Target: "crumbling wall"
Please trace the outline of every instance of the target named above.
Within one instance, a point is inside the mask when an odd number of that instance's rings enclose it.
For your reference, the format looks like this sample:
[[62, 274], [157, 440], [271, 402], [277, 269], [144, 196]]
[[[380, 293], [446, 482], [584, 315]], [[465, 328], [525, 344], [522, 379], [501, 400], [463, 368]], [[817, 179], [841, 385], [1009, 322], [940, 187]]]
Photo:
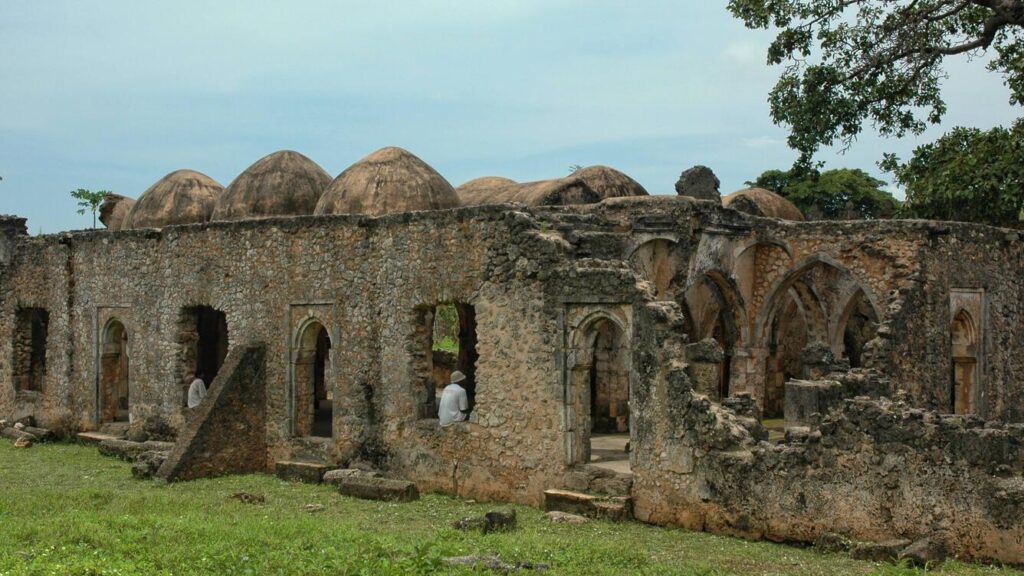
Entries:
[[943, 543], [950, 552], [963, 558], [1020, 563], [1024, 558], [1024, 425], [1009, 425], [971, 417], [943, 415], [883, 399], [853, 398], [823, 417], [819, 427], [791, 429], [784, 443], [766, 443], [755, 421], [738, 416], [693, 392], [682, 366], [669, 366], [658, 379], [660, 402], [647, 406], [643, 417], [661, 423], [661, 434], [653, 439], [658, 448], [638, 456], [633, 494], [636, 516], [643, 521], [684, 525], [690, 528], [777, 541], [812, 542], [824, 534], [837, 533], [853, 539], [875, 541], [928, 538]]

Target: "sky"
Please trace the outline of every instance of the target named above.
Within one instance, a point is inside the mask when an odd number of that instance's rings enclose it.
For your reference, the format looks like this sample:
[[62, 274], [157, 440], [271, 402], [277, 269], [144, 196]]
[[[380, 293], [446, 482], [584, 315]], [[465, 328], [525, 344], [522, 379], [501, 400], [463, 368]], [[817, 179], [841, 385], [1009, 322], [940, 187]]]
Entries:
[[[654, 194], [672, 194], [680, 171], [700, 163], [714, 169], [726, 194], [767, 169], [789, 167], [797, 155], [785, 146], [785, 129], [772, 125], [766, 99], [781, 70], [764, 64], [770, 32], [747, 30], [727, 12], [724, 1], [622, 0], [344, 0], [234, 1], [1, 0], [0, 19], [0, 212], [27, 217], [32, 234], [89, 228], [92, 218], [76, 214], [70, 189], [105, 189], [136, 198], [167, 173], [186, 167], [203, 172], [225, 185], [260, 157], [282, 148], [303, 152], [333, 176], [376, 149], [395, 144], [418, 155], [456, 186], [475, 177], [495, 175], [526, 181], [565, 176], [572, 165], [608, 164], [630, 175]], [[984, 128], [1010, 123], [1018, 114], [999, 75], [985, 71], [983, 61], [950, 61], [944, 91], [949, 110], [944, 122], [916, 138], [880, 139], [869, 128], [846, 154], [827, 149], [818, 157], [830, 167], [861, 168], [885, 180], [875, 164], [885, 151], [908, 157], [913, 149], [959, 124]]]

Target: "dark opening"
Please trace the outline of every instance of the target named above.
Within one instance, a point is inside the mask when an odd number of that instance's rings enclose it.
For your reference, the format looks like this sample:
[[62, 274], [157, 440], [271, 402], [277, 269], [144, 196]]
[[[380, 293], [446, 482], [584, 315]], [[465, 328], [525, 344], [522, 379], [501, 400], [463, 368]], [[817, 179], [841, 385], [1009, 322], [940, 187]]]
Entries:
[[597, 326], [593, 344], [590, 369], [591, 431], [597, 433], [620, 433], [629, 431], [629, 385], [622, 331], [611, 321], [604, 321]]
[[101, 356], [100, 395], [100, 422], [105, 423], [117, 421], [124, 422], [129, 421], [129, 362], [127, 352], [128, 334], [123, 324], [117, 320], [111, 320], [104, 331]]
[[24, 308], [17, 311], [16, 316], [15, 336], [13, 350], [13, 379], [17, 390], [42, 391], [46, 372], [46, 354], [48, 331], [49, 315], [46, 310], [39, 308]]
[[863, 354], [866, 343], [876, 336], [878, 324], [874, 312], [867, 300], [861, 295], [854, 305], [843, 333], [843, 339], [844, 353], [850, 364], [851, 368], [858, 368], [863, 366]]
[[184, 307], [180, 319], [180, 343], [181, 365], [183, 372], [181, 376], [186, 394], [194, 374], [202, 374], [205, 384], [209, 387], [221, 369], [228, 351], [228, 332], [226, 316], [223, 312], [207, 306]]
[[451, 374], [458, 369], [467, 377], [460, 385], [466, 390], [471, 412], [475, 404], [476, 390], [475, 367], [478, 359], [475, 308], [471, 305], [460, 303], [446, 303], [418, 309], [418, 333], [422, 339], [424, 351], [417, 355], [421, 367], [420, 372], [424, 375], [422, 387], [423, 395], [419, 402], [419, 418], [436, 418], [438, 401], [444, 387], [450, 383]]
[[321, 326], [317, 334], [314, 363], [313, 367], [314, 373], [314, 397], [313, 401], [314, 417], [311, 436], [331, 437], [333, 424], [333, 395], [326, 379], [328, 360], [331, 345], [327, 330]]

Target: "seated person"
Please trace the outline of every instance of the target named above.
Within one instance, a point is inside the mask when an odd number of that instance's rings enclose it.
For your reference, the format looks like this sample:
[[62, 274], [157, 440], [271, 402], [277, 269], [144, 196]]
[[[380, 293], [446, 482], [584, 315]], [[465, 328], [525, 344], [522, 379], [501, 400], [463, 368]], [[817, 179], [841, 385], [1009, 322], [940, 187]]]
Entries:
[[198, 406], [205, 397], [207, 390], [204, 380], [204, 375], [200, 373], [196, 373], [194, 379], [189, 388], [187, 398], [187, 404], [188, 408], [194, 408]]
[[443, 389], [439, 405], [438, 415], [440, 426], [445, 427], [457, 422], [465, 421], [468, 417], [469, 409], [467, 392], [459, 383], [466, 380], [466, 375], [457, 370], [451, 373], [451, 383]]

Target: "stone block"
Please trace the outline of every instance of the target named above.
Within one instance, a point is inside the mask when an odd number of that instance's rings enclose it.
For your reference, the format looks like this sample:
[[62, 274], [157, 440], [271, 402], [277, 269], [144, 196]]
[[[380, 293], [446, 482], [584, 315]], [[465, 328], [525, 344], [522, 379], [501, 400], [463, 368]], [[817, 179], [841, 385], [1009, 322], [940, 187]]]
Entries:
[[116, 457], [133, 463], [141, 454], [151, 451], [169, 452], [173, 448], [173, 444], [164, 442], [151, 441], [143, 442], [133, 442], [128, 440], [114, 439], [107, 439], [100, 442], [98, 448], [100, 453], [106, 456]]
[[632, 499], [628, 497], [616, 497], [604, 498], [588, 494], [553, 489], [544, 491], [545, 498], [544, 503], [545, 510], [549, 512], [554, 511], [565, 512], [592, 518], [601, 518], [619, 521], [627, 520], [632, 518]]
[[159, 468], [167, 458], [167, 451], [146, 451], [137, 456], [132, 466], [132, 476], [138, 479], [146, 479], [154, 477]]
[[411, 482], [402, 480], [361, 476], [351, 476], [341, 480], [338, 484], [339, 491], [342, 495], [365, 499], [399, 502], [407, 502], [419, 499], [419, 493], [415, 484]]
[[891, 540], [883, 542], [860, 542], [853, 545], [850, 552], [853, 559], [880, 562], [892, 562], [896, 561], [900, 553], [912, 543], [908, 540]]
[[791, 380], [785, 383], [785, 403], [784, 408], [785, 424], [786, 428], [803, 426], [814, 427], [817, 423], [812, 415], [824, 416], [835, 407], [841, 406], [843, 399], [842, 394], [843, 388], [841, 384], [835, 381], [815, 381]]
[[340, 484], [341, 481], [347, 478], [361, 475], [364, 473], [360, 470], [351, 468], [345, 469], [335, 469], [326, 471], [321, 479], [323, 483], [334, 485]]
[[932, 568], [937, 566], [945, 561], [947, 553], [944, 545], [940, 542], [925, 538], [916, 541], [900, 552], [898, 556], [898, 561], [905, 561], [911, 565], [917, 567], [923, 567]]
[[26, 439], [33, 442], [39, 440], [36, 436], [28, 432], [12, 427], [7, 427], [0, 431], [0, 436], [16, 441], [23, 439]]
[[281, 461], [276, 463], [275, 469], [277, 477], [284, 480], [304, 482], [305, 483], [320, 484], [330, 467], [325, 464], [307, 462], [287, 461]]

